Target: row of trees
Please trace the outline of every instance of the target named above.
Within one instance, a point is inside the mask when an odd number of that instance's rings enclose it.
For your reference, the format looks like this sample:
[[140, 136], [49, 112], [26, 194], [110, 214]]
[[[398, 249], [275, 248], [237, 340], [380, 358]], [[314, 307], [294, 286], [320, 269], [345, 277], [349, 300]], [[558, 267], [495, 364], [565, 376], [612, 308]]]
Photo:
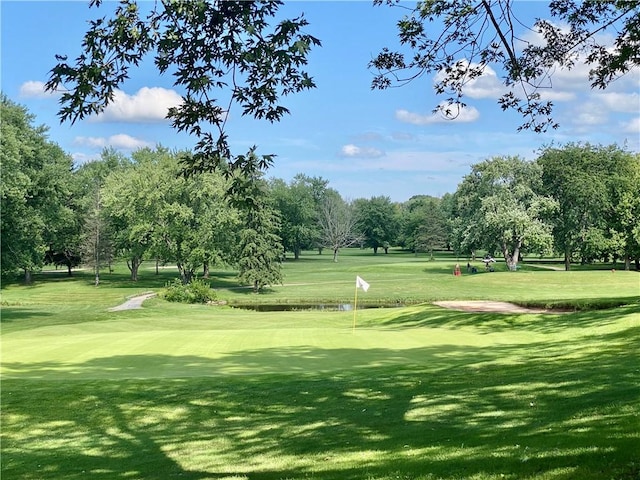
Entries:
[[[331, 249], [336, 262], [340, 249], [354, 245], [377, 252], [396, 245], [418, 253], [447, 248], [469, 257], [478, 249], [501, 255], [513, 270], [522, 254], [561, 253], [569, 270], [572, 261], [589, 261], [597, 259], [623, 259], [628, 269], [633, 259], [637, 269], [640, 257], [640, 198], [636, 189], [640, 182], [640, 157], [614, 146], [606, 147], [577, 144], [545, 148], [535, 162], [515, 157], [497, 157], [475, 164], [454, 193], [442, 197], [418, 196], [397, 204], [385, 196], [346, 200], [323, 179], [299, 174], [290, 181], [263, 178], [254, 168], [244, 172], [225, 170], [184, 177], [181, 162], [189, 160], [190, 152], [173, 152], [161, 147], [136, 151], [128, 158], [112, 150], [104, 150], [100, 159], [75, 168], [69, 156], [47, 139], [45, 127], [33, 127], [30, 113], [2, 96], [2, 274], [23, 271], [26, 280], [45, 263], [55, 263], [71, 269], [81, 263], [94, 268], [97, 285], [101, 268], [118, 259], [125, 259], [135, 281], [142, 261], [174, 262], [184, 283], [190, 282], [200, 271], [205, 277], [213, 265], [232, 265], [238, 269], [240, 282], [256, 289], [283, 281], [279, 264], [289, 251], [295, 260], [305, 249]], [[260, 161], [249, 154], [244, 163]]]
[[[419, 197], [398, 205], [383, 197], [345, 201], [321, 179], [296, 178], [291, 184], [264, 181], [261, 173], [274, 161], [271, 155], [256, 156], [255, 147], [242, 156], [231, 152], [224, 125], [232, 105], [244, 114], [274, 122], [289, 112], [280, 100], [291, 94], [316, 87], [306, 70], [307, 55], [321, 40], [305, 33], [305, 17], [279, 20], [280, 1], [160, 2], [141, 12], [135, 0], [122, 0], [111, 14], [90, 23], [80, 54], [71, 63], [66, 55], [57, 55], [46, 89], [62, 90], [60, 118], [72, 122], [103, 110], [114, 98], [114, 93], [144, 57], [152, 56], [159, 73], [173, 72], [177, 89], [184, 92], [182, 105], [167, 112], [174, 128], [196, 137], [194, 152], [140, 151], [127, 160], [107, 151], [99, 163], [74, 170], [70, 158], [46, 139], [44, 130], [32, 127], [28, 113], [3, 101], [2, 273], [22, 269], [27, 277], [42, 264], [45, 251], [51, 261], [64, 261], [69, 267], [81, 257], [98, 265], [102, 259], [126, 254], [134, 278], [142, 258], [175, 259], [184, 282], [194, 275], [196, 263], [205, 267], [222, 260], [237, 263], [241, 280], [257, 289], [280, 280], [279, 262], [283, 249], [291, 250], [296, 258], [304, 247], [332, 247], [335, 259], [340, 248], [357, 243], [377, 250], [396, 244], [419, 251], [446, 245], [465, 255], [479, 248], [501, 253], [513, 269], [521, 254], [555, 249], [565, 255], [567, 269], [575, 256], [584, 260], [607, 256], [638, 260], [638, 198], [633, 186], [638, 179], [638, 157], [618, 149], [576, 145], [546, 149], [535, 163], [516, 158], [498, 158], [476, 164], [455, 193], [439, 199]], [[451, 119], [462, 109], [465, 86], [495, 63], [503, 67], [507, 92], [499, 101], [503, 109], [516, 109], [525, 119], [521, 128], [538, 132], [555, 127], [551, 102], [541, 100], [539, 88], [552, 86], [551, 78], [558, 67], [572, 68], [583, 60], [592, 67], [588, 75], [593, 87], [603, 88], [638, 65], [638, 6], [636, 2], [549, 2], [549, 17], [567, 23], [568, 30], [549, 19], [538, 19], [531, 27], [542, 38], [516, 50], [512, 42], [521, 23], [511, 2], [484, 0], [473, 7], [464, 2], [420, 2], [398, 23], [399, 51], [386, 48], [368, 65], [376, 74], [371, 87], [383, 89], [437, 72], [436, 93], [450, 96], [434, 109]], [[126, 206], [112, 191], [138, 175], [141, 183], [128, 186], [131, 192], [150, 187], [149, 197], [133, 196]], [[613, 32], [614, 48], [598, 39], [605, 31]], [[176, 173], [217, 172], [185, 180]], [[374, 0], [374, 4], [397, 5], [396, 0]], [[89, 4], [97, 8], [104, 2], [95, 0]]]
[[515, 269], [522, 254], [558, 253], [564, 256], [565, 268], [569, 270], [572, 261], [614, 260], [623, 259], [626, 269], [630, 269], [631, 260], [635, 261], [636, 269], [640, 270], [640, 196], [637, 189], [640, 184], [640, 155], [627, 152], [615, 146], [606, 147], [575, 144], [570, 144], [560, 147], [546, 147], [535, 161], [529, 162], [517, 157], [494, 158], [474, 165], [453, 196], [447, 212], [451, 227], [450, 238], [456, 249], [466, 253], [482, 248], [494, 252], [499, 252], [511, 269]]

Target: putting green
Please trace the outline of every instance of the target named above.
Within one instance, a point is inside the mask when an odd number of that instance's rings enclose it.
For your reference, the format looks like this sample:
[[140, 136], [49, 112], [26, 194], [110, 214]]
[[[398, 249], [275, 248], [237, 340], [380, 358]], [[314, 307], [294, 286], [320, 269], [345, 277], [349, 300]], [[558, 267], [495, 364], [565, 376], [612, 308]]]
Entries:
[[[3, 378], [72, 379], [164, 378], [205, 376], [307, 373], [350, 371], [372, 367], [417, 365], [434, 369], [501, 361], [495, 349], [527, 345], [533, 346], [582, 335], [579, 328], [560, 329], [552, 335], [539, 329], [509, 327], [514, 323], [536, 324], [539, 315], [479, 315], [449, 311], [432, 306], [416, 306], [399, 309], [380, 309], [358, 311], [355, 331], [352, 312], [288, 312], [285, 316], [278, 313], [241, 312], [231, 309], [218, 309], [212, 318], [187, 317], [161, 320], [135, 316], [137, 312], [116, 313], [112, 319], [67, 326], [49, 326], [4, 334], [1, 371]], [[606, 323], [588, 330], [591, 335], [629, 327], [619, 323]], [[544, 322], [552, 322], [553, 316], [546, 316]]]

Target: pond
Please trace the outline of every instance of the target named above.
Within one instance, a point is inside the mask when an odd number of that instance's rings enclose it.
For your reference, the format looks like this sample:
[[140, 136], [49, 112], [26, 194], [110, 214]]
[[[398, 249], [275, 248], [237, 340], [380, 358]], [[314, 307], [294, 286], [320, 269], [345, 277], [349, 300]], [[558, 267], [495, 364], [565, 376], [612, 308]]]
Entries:
[[[316, 304], [308, 303], [306, 304], [239, 304], [229, 305], [235, 308], [264, 312], [293, 311], [317, 310], [334, 311], [353, 311], [353, 303], [324, 303]], [[398, 303], [391, 303], [387, 304], [358, 304], [358, 309], [383, 308], [396, 308], [405, 306], [404, 304]]]

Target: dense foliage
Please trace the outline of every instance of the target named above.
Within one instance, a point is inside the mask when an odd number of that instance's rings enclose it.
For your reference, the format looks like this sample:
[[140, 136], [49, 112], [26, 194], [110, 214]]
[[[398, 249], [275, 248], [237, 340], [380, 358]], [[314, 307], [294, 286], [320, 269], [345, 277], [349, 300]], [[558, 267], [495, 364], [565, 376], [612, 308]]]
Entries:
[[[226, 120], [234, 105], [244, 115], [275, 122], [288, 112], [281, 99], [316, 85], [305, 70], [309, 53], [321, 41], [305, 32], [306, 18], [280, 19], [281, 1], [179, 1], [146, 3], [122, 0], [115, 6], [94, 0], [89, 4], [111, 12], [91, 23], [75, 61], [59, 54], [46, 86], [49, 91], [62, 90], [59, 117], [72, 122], [103, 111], [131, 71], [146, 57], [153, 58], [159, 74], [172, 73], [175, 86], [184, 93], [181, 104], [167, 112], [174, 128], [198, 138], [193, 151], [141, 150], [124, 160], [105, 150], [102, 160], [74, 169], [70, 157], [46, 138], [46, 128], [32, 126], [33, 116], [2, 96], [2, 275], [22, 270], [26, 279], [46, 261], [67, 266], [69, 272], [81, 260], [94, 268], [98, 285], [100, 267], [116, 258], [126, 259], [134, 282], [142, 261], [174, 262], [187, 285], [201, 267], [206, 277], [211, 266], [224, 263], [238, 267], [240, 281], [258, 290], [282, 281], [279, 265], [288, 250], [297, 258], [302, 249], [331, 247], [336, 261], [339, 250], [352, 245], [377, 249], [398, 245], [416, 252], [453, 247], [461, 255], [480, 249], [499, 254], [514, 269], [521, 255], [554, 251], [564, 256], [567, 269], [574, 260], [621, 259], [640, 268], [638, 157], [615, 146], [568, 145], [546, 149], [534, 163], [509, 157], [489, 159], [474, 166], [455, 193], [441, 199], [417, 197], [396, 205], [386, 197], [343, 199], [322, 179], [299, 175], [290, 183], [263, 180], [264, 171], [273, 161], [273, 155], [258, 155], [254, 146], [245, 154], [232, 153], [225, 130]], [[537, 19], [531, 29], [540, 40], [516, 44], [514, 25], [521, 23], [515, 1], [453, 2], [430, 0], [418, 2], [398, 24], [401, 49], [385, 49], [369, 64], [377, 73], [372, 87], [385, 88], [410, 81], [426, 73], [435, 74], [435, 91], [450, 96], [435, 109], [451, 119], [464, 107], [465, 88], [493, 65], [504, 71], [507, 91], [498, 101], [504, 109], [515, 109], [525, 118], [522, 127], [540, 132], [556, 126], [550, 102], [542, 100], [539, 89], [550, 86], [554, 71], [584, 62], [592, 66], [588, 79], [600, 89], [638, 65], [639, 2], [615, 1], [584, 2], [554, 1], [549, 3], [549, 18]], [[612, 32], [613, 46], [605, 45], [595, 33]], [[398, 4], [396, 0], [374, 0], [374, 4]], [[567, 24], [566, 30], [553, 23], [558, 20]]]
[[[206, 278], [214, 266], [231, 266], [238, 269], [238, 282], [257, 291], [282, 282], [281, 263], [291, 251], [294, 261], [303, 250], [331, 249], [336, 262], [340, 249], [354, 246], [385, 250], [394, 245], [418, 253], [451, 248], [460, 256], [473, 256], [478, 250], [500, 257], [514, 270], [523, 255], [557, 254], [564, 257], [566, 270], [575, 262], [622, 261], [625, 269], [640, 268], [640, 196], [636, 193], [640, 178], [640, 156], [611, 145], [570, 144], [545, 148], [534, 162], [517, 157], [495, 157], [473, 165], [454, 193], [438, 198], [418, 195], [400, 204], [384, 196], [346, 200], [323, 179], [299, 174], [288, 183], [280, 179], [265, 180], [258, 167], [242, 172], [208, 172], [187, 179], [181, 175], [180, 161], [191, 152], [174, 152], [162, 147], [140, 149], [127, 157], [107, 149], [98, 160], [74, 168], [69, 156], [46, 138], [45, 127], [34, 127], [29, 112], [2, 97], [2, 276], [22, 272], [26, 280], [47, 262], [65, 265], [70, 272], [78, 263], [94, 269], [98, 286], [100, 271], [117, 260], [127, 261], [133, 282], [138, 279], [138, 268], [146, 261], [177, 266], [182, 284], [188, 284], [200, 273]], [[261, 159], [251, 152], [242, 162], [255, 166]]]
[[217, 298], [217, 294], [204, 279], [194, 278], [190, 283], [184, 284], [180, 279], [176, 279], [166, 285], [166, 289], [163, 296], [168, 301], [173, 302], [193, 304], [206, 304], [210, 302], [214, 302]]
[[472, 172], [464, 178], [456, 193], [456, 199], [458, 206], [457, 227], [454, 233], [454, 242], [462, 252], [472, 252], [479, 248], [499, 253], [511, 270], [515, 270], [520, 256], [524, 253], [551, 253], [552, 238], [550, 225], [545, 220], [556, 207], [553, 198], [540, 195], [542, 168], [538, 163], [526, 161], [517, 157], [497, 157], [472, 166]]
[[71, 256], [69, 249], [77, 245], [76, 238], [70, 238], [74, 230], [75, 223], [72, 187], [72, 160], [59, 146], [48, 139], [46, 126], [33, 126], [34, 117], [23, 107], [9, 100], [2, 94], [0, 115], [1, 121], [1, 140], [0, 157], [2, 176], [0, 184], [1, 206], [1, 266], [3, 275], [16, 270], [22, 270], [28, 282], [32, 272], [44, 264], [47, 250], [58, 247], [61, 253], [60, 264]]
[[542, 186], [546, 193], [555, 199], [558, 205], [551, 222], [556, 249], [564, 255], [566, 268], [570, 268], [571, 261], [577, 258], [584, 262], [602, 258], [621, 257], [629, 269], [629, 260], [640, 257], [640, 196], [637, 189], [640, 184], [640, 161], [638, 155], [633, 156], [614, 146], [604, 147], [589, 145], [570, 144], [561, 148], [551, 147], [546, 149], [538, 160], [543, 170]]
[[[177, 90], [184, 91], [182, 104], [169, 110], [168, 116], [177, 130], [187, 132], [198, 139], [193, 155], [183, 157], [183, 166], [188, 174], [216, 170], [234, 170], [245, 171], [257, 167], [262, 170], [272, 162], [272, 155], [261, 156], [257, 165], [245, 161], [248, 157], [232, 153], [225, 130], [226, 120], [233, 106], [237, 105], [243, 114], [273, 122], [283, 117], [289, 111], [281, 102], [282, 97], [316, 86], [304, 69], [310, 49], [321, 44], [318, 39], [302, 31], [308, 22], [301, 16], [291, 19], [277, 19], [281, 1], [181, 1], [144, 3], [133, 0], [122, 0], [112, 14], [91, 22], [82, 44], [82, 53], [71, 63], [66, 55], [57, 55], [58, 64], [52, 69], [47, 86], [49, 90], [62, 89], [60, 118], [72, 122], [102, 111], [113, 100], [116, 89], [128, 78], [130, 69], [137, 66], [147, 55], [151, 55], [160, 74], [172, 74]], [[91, 0], [91, 7], [101, 7], [102, 0]]]

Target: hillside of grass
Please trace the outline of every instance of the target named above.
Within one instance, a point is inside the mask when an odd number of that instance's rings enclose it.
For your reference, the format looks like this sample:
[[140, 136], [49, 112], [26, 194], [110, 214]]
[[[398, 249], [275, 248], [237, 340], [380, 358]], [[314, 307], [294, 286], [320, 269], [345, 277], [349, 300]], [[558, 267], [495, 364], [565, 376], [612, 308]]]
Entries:
[[[0, 475], [14, 479], [163, 479], [290, 480], [294, 479], [441, 480], [634, 480], [640, 477], [640, 310], [637, 272], [586, 271], [566, 272], [538, 268], [452, 276], [453, 257], [431, 260], [406, 254], [378, 255], [355, 251], [343, 255], [336, 266], [329, 257], [306, 255], [301, 261], [285, 263], [285, 283], [256, 296], [235, 284], [233, 271], [216, 271], [211, 280], [219, 296], [231, 304], [245, 302], [283, 303], [324, 301], [353, 302], [357, 274], [372, 285], [367, 292], [358, 291], [358, 303], [395, 301], [405, 306], [344, 311], [320, 310], [260, 312], [231, 307], [168, 303], [160, 297], [146, 301], [142, 309], [114, 312], [108, 310], [128, 297], [150, 290], [159, 292], [176, 273], [167, 267], [157, 277], [151, 265], [134, 285], [120, 266], [96, 288], [89, 273], [77, 272], [72, 279], [55, 272], [39, 273], [33, 286], [7, 283], [2, 288], [1, 343], [2, 414]], [[617, 302], [625, 305], [558, 314], [464, 313], [430, 305], [429, 300], [466, 298], [540, 302]]]

